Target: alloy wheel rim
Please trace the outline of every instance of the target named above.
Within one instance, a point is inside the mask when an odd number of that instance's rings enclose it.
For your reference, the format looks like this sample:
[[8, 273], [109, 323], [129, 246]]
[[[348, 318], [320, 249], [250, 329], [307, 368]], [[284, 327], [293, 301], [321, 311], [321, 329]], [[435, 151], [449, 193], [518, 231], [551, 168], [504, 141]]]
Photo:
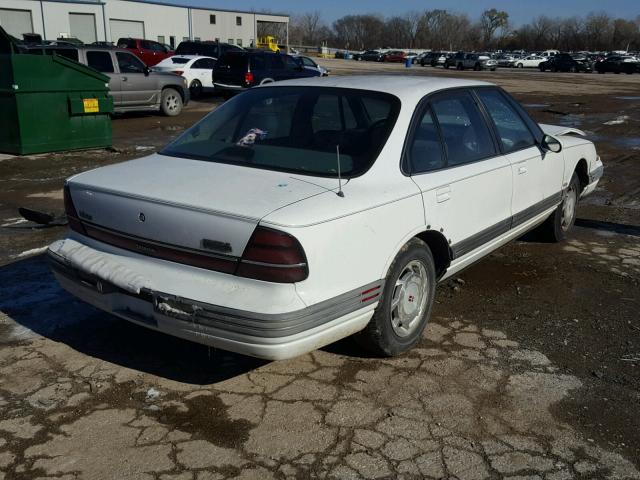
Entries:
[[394, 333], [400, 337], [406, 337], [410, 335], [417, 329], [424, 314], [428, 297], [429, 288], [426, 269], [423, 263], [417, 260], [412, 260], [403, 269], [399, 276], [393, 289], [390, 309], [391, 319], [391, 323]]
[[577, 201], [577, 197], [576, 192], [574, 188], [569, 188], [562, 207], [562, 213], [561, 226], [564, 231], [568, 230], [571, 226], [575, 213], [575, 209]]
[[168, 109], [172, 111], [176, 109], [178, 103], [177, 99], [175, 95], [172, 95], [167, 97], [166, 102]]

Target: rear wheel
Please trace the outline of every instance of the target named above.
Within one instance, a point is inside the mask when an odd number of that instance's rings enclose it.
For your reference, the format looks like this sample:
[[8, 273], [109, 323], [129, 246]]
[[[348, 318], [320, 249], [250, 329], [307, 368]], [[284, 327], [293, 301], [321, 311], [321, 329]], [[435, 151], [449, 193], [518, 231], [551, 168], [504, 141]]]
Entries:
[[393, 261], [386, 279], [382, 296], [373, 316], [366, 328], [355, 337], [357, 342], [366, 349], [378, 355], [387, 356], [397, 356], [407, 351], [419, 341], [430, 316], [434, 300], [436, 284], [435, 268], [432, 253], [428, 246], [421, 240], [414, 238], [405, 245]]
[[195, 79], [196, 80], [193, 80], [189, 88], [190, 90], [190, 94], [192, 98], [197, 98], [202, 94], [203, 88], [202, 84], [199, 80]]
[[573, 175], [562, 202], [555, 211], [540, 227], [541, 232], [547, 239], [555, 242], [559, 242], [565, 240], [575, 221], [578, 201], [580, 194], [580, 182], [578, 176], [574, 173]]
[[576, 67], [575, 66], [571, 66], [569, 70], [570, 73], [576, 73], [577, 71]]
[[176, 116], [180, 114], [183, 107], [183, 103], [182, 98], [178, 92], [174, 89], [170, 88], [167, 88], [162, 91], [161, 102], [161, 110], [164, 115], [169, 116]]
[[522, 63], [518, 63], [517, 66], [517, 68], [524, 68], [524, 67]]

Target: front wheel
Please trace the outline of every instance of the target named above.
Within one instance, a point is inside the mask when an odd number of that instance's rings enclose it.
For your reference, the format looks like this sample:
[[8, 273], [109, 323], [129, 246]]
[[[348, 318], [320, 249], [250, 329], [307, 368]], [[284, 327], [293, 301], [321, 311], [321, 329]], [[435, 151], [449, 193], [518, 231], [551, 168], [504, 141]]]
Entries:
[[542, 233], [549, 241], [558, 242], [565, 240], [568, 233], [574, 225], [576, 217], [577, 207], [578, 200], [580, 196], [580, 182], [578, 176], [574, 173], [568, 188], [565, 193], [562, 203], [557, 207], [555, 211], [540, 227]]
[[161, 110], [164, 115], [169, 116], [176, 116], [180, 114], [183, 107], [183, 103], [182, 98], [179, 93], [175, 90], [171, 88], [167, 88], [162, 91], [161, 102]]
[[380, 301], [371, 320], [365, 329], [356, 335], [356, 341], [369, 351], [382, 356], [396, 356], [408, 351], [419, 341], [430, 316], [434, 301], [436, 282], [435, 266], [431, 250], [423, 241], [414, 238], [405, 245], [395, 258], [389, 270]]

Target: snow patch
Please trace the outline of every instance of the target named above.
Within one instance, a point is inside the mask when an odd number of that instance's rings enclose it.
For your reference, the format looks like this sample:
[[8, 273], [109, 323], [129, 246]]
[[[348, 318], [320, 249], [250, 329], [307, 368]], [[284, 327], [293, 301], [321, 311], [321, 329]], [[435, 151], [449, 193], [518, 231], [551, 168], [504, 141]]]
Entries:
[[132, 271], [114, 260], [108, 255], [88, 247], [72, 239], [64, 239], [54, 242], [49, 248], [50, 251], [64, 259], [72, 266], [132, 293], [139, 294], [142, 289], [146, 288], [150, 288], [150, 281], [141, 275]]
[[146, 393], [146, 400], [148, 401], [152, 401], [160, 397], [160, 391], [152, 387]]
[[6, 223], [0, 225], [0, 227], [7, 227], [16, 225], [20, 224], [25, 223], [29, 220], [27, 220], [23, 218], [8, 218], [10, 219], [6, 219]]
[[628, 121], [630, 117], [626, 115], [622, 115], [624, 116], [619, 116], [612, 120], [605, 122], [604, 125], [615, 125], [624, 124]]
[[45, 247], [41, 247], [32, 249], [25, 251], [13, 256], [12, 258], [22, 258], [37, 255], [43, 253], [47, 250], [48, 246], [43, 246]]

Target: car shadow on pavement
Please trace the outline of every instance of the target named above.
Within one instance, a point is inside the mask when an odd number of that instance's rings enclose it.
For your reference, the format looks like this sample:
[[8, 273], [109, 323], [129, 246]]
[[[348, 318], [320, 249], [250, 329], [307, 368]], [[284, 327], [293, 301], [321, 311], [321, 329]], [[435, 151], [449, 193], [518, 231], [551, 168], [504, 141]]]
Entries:
[[575, 225], [580, 227], [605, 231], [631, 236], [640, 237], [640, 226], [623, 224], [612, 222], [595, 220], [578, 218], [575, 222]]
[[129, 368], [172, 380], [192, 384], [203, 385], [219, 382], [246, 373], [267, 363], [266, 361], [208, 347], [147, 329], [109, 315], [78, 300], [60, 287], [49, 268], [44, 254], [0, 267], [0, 311], [10, 319], [0, 324], [0, 345], [26, 341], [34, 337], [34, 333], [54, 341], [64, 343], [74, 350], [99, 359]]

